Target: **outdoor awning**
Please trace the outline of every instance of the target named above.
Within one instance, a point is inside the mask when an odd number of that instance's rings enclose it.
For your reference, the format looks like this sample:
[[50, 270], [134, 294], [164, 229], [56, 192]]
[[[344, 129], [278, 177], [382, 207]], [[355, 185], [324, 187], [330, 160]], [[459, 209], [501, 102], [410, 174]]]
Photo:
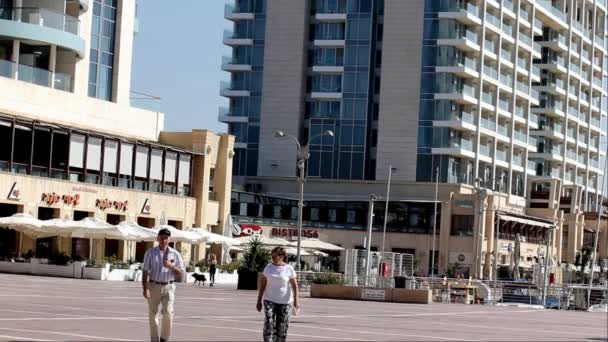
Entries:
[[[345, 249], [341, 247], [330, 243], [329, 243], [316, 239], [302, 239], [301, 242], [301, 248], [304, 248], [318, 250], [339, 251]], [[291, 246], [296, 247], [297, 245], [297, 241], [292, 242], [288, 244]]]
[[550, 229], [555, 227], [555, 225], [554, 224], [538, 221], [531, 219], [524, 218], [508, 215], [500, 214], [502, 215], [498, 215], [498, 216], [500, 220], [516, 222], [527, 225], [536, 226]]
[[271, 246], [285, 246], [289, 244], [289, 242], [283, 239], [273, 238], [268, 237], [259, 235], [259, 236], [255, 235], [257, 236], [244, 236], [235, 238], [234, 240], [237, 240], [240, 244], [241, 246], [245, 245], [249, 243], [254, 239], [260, 239], [262, 244], [262, 245]]

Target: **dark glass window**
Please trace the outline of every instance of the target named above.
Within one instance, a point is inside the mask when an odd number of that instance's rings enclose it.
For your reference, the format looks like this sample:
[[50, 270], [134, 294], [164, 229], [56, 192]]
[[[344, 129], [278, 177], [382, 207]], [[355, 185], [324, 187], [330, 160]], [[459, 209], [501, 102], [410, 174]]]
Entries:
[[94, 97], [108, 101], [112, 100], [113, 84], [113, 69], [115, 44], [116, 16], [116, 2], [95, 0], [93, 4], [93, 21], [91, 37], [91, 45], [88, 95]]
[[474, 215], [452, 215], [450, 235], [455, 236], [473, 236], [474, 224]]

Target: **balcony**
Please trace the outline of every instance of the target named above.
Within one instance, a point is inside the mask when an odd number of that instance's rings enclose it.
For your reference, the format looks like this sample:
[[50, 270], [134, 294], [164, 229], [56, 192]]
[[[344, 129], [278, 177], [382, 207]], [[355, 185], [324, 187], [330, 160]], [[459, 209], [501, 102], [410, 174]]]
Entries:
[[239, 116], [231, 115], [229, 108], [225, 107], [219, 107], [218, 112], [218, 120], [219, 122], [228, 123], [247, 123], [248, 121], [248, 117], [244, 116]]
[[522, 92], [527, 95], [529, 94], [530, 89], [529, 85], [520, 81], [517, 81], [517, 83], [516, 87], [518, 91]]
[[458, 85], [453, 85], [444, 89], [440, 92], [435, 94], [435, 100], [452, 100], [459, 103], [464, 104], [477, 104], [478, 102], [476, 96], [476, 87], [466, 84], [462, 83]]
[[480, 127], [487, 129], [493, 133], [496, 132], [496, 123], [494, 118], [489, 118], [481, 117], [479, 121], [480, 125]]
[[347, 18], [346, 11], [346, 0], [316, 0], [314, 3], [313, 13], [315, 14], [315, 19], [319, 21], [326, 22], [345, 22]]
[[47, 43], [63, 47], [76, 52], [79, 56], [84, 57], [85, 53], [85, 42], [79, 35], [80, 24], [78, 19], [61, 12], [57, 12], [42, 8], [30, 7], [3, 8], [3, 14], [0, 20], [0, 30], [3, 36], [20, 39]]
[[461, 77], [466, 78], [475, 78], [479, 77], [478, 68], [478, 59], [476, 58], [468, 57], [463, 54], [459, 54], [457, 58], [447, 58], [438, 60], [437, 65], [437, 72], [449, 72], [454, 73]]
[[455, 46], [465, 51], [480, 51], [479, 41], [479, 37], [477, 32], [470, 30], [453, 29], [449, 30], [440, 36], [440, 39], [437, 40], [437, 45]]
[[224, 15], [225, 19], [233, 21], [246, 20], [254, 20], [255, 16], [249, 9], [241, 8], [236, 7], [235, 4], [230, 4], [230, 3], [225, 5]]
[[509, 128], [506, 126], [499, 124], [497, 126], [497, 132], [502, 135], [506, 137], [509, 137]]
[[[490, 13], [486, 13], [486, 20], [495, 27], [498, 31], [497, 33], [502, 33], [500, 32], [501, 26], [501, 22], [499, 18]], [[496, 31], [495, 29], [494, 31]]]
[[224, 97], [249, 97], [250, 95], [250, 91], [248, 90], [242, 89], [239, 87], [233, 87], [230, 82], [225, 81], [221, 81], [220, 86], [220, 95]]
[[445, 2], [447, 1], [442, 2], [439, 11], [439, 19], [454, 19], [459, 21], [465, 24], [470, 24], [481, 25], [481, 21], [479, 18], [480, 11], [479, 10], [479, 6], [471, 2], [467, 1], [454, 0]]
[[224, 45], [233, 46], [249, 46], [253, 45], [253, 39], [249, 37], [244, 37], [234, 33], [232, 30], [224, 30], [223, 39], [223, 43]]
[[[455, 111], [450, 111], [446, 113], [444, 112], [437, 112], [435, 117], [435, 121], [461, 122], [465, 123], [474, 124], [474, 115], [472, 112], [461, 110], [453, 110]], [[441, 124], [436, 126], [442, 126]]]
[[438, 134], [433, 136], [433, 145], [432, 154], [453, 154], [470, 158], [474, 158], [473, 147], [473, 142], [469, 140], [462, 137], [449, 137], [443, 134]]
[[544, 10], [548, 12], [550, 15], [559, 20], [561, 20], [561, 24], [565, 26], [566, 24], [566, 16], [561, 10], [557, 8], [552, 5], [552, 1], [548, 0], [536, 0], [536, 4], [540, 6], [539, 8]]
[[240, 60], [231, 56], [223, 56], [222, 59], [222, 70], [230, 72], [241, 71], [251, 71], [253, 67], [249, 64], [244, 63]]
[[522, 32], [520, 32], [519, 37], [520, 42], [525, 44], [530, 47], [531, 50], [533, 46], [533, 41], [531, 37]]
[[347, 0], [313, 0], [313, 14], [346, 14], [346, 7]]
[[42, 86], [64, 91], [68, 92], [72, 92], [72, 76], [60, 73], [53, 73], [47, 70], [33, 67], [21, 64], [13, 63], [15, 62], [0, 59], [0, 76], [14, 79]]

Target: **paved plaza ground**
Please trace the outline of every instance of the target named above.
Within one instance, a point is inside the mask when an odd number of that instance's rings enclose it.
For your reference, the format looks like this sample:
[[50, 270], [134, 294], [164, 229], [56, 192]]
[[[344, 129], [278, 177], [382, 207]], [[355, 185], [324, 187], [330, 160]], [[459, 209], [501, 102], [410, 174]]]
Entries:
[[[293, 319], [289, 331], [289, 341], [309, 340], [325, 341], [406, 340], [509, 340], [569, 340], [607, 341], [608, 314], [566, 311], [487, 307], [478, 305], [446, 304], [422, 305], [313, 299], [304, 297], [302, 301], [302, 313]], [[147, 306], [141, 295], [140, 283], [95, 281], [0, 274], [0, 340], [58, 341], [62, 340], [117, 341], [148, 340]], [[236, 291], [233, 286], [197, 288], [190, 284], [178, 284], [173, 340], [178, 341], [218, 340], [229, 341], [260, 341], [263, 316], [255, 310], [255, 291]]]

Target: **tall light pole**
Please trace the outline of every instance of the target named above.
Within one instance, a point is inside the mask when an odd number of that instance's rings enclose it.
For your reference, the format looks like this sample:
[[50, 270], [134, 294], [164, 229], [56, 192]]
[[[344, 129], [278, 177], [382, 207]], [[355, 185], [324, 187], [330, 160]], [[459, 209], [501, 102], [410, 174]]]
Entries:
[[434, 208], [433, 231], [432, 244], [431, 267], [431, 279], [433, 279], [435, 271], [434, 270], [435, 266], [436, 234], [437, 217], [438, 195], [439, 173], [439, 166], [436, 167], [435, 178], [436, 178], [435, 183], [435, 199]]
[[393, 172], [396, 171], [396, 168], [393, 168], [392, 165], [389, 165], [389, 172], [387, 186], [387, 190], [385, 206], [384, 218], [383, 227], [382, 246], [381, 251], [382, 252], [381, 257], [384, 257], [385, 247], [386, 230], [387, 224], [388, 209], [390, 197], [390, 191], [392, 175]]
[[476, 261], [475, 270], [475, 279], [483, 279], [483, 270], [481, 264], [482, 251], [483, 247], [483, 235], [484, 237], [483, 226], [484, 226], [482, 221], [485, 208], [485, 201], [488, 197], [487, 190], [481, 187], [483, 180], [480, 178], [475, 178], [475, 188], [478, 195], [479, 200], [478, 219], [477, 225], [478, 229], [476, 244], [476, 250], [475, 257]]
[[602, 185], [600, 194], [597, 206], [597, 221], [596, 232], [595, 232], [592, 258], [590, 268], [590, 276], [589, 287], [587, 295], [587, 305], [590, 306], [591, 291], [593, 283], [594, 267], [596, 262], [598, 245], [598, 241], [600, 232], [601, 224], [601, 217], [603, 213], [603, 204], [605, 183], [607, 175], [608, 169], [608, 158], [606, 158], [604, 168], [604, 175], [602, 179]]
[[369, 283], [371, 260], [371, 244], [373, 224], [373, 220], [374, 214], [373, 215], [374, 205], [375, 201], [380, 198], [375, 194], [370, 195], [369, 203], [368, 226], [368, 233], [366, 247], [366, 253], [367, 251], [366, 260], [365, 283], [367, 287]]
[[304, 196], [305, 169], [306, 163], [310, 156], [309, 151], [309, 145], [311, 141], [320, 136], [328, 136], [333, 137], [334, 135], [333, 131], [327, 130], [310, 138], [307, 145], [302, 145], [297, 138], [284, 132], [279, 130], [274, 133], [275, 138], [290, 138], [297, 144], [297, 165], [299, 172], [298, 176], [299, 188], [298, 213], [297, 226], [298, 224], [297, 249], [297, 255], [296, 259], [297, 261], [296, 270], [301, 271], [301, 246], [302, 224], [303, 218]]
[[497, 274], [498, 267], [499, 247], [500, 222], [500, 218], [501, 196], [502, 186], [504, 182], [504, 173], [502, 173], [499, 179], [498, 190], [498, 198], [497, 211], [498, 215], [496, 215], [495, 243], [494, 250], [494, 273], [495, 287], [498, 281]]

